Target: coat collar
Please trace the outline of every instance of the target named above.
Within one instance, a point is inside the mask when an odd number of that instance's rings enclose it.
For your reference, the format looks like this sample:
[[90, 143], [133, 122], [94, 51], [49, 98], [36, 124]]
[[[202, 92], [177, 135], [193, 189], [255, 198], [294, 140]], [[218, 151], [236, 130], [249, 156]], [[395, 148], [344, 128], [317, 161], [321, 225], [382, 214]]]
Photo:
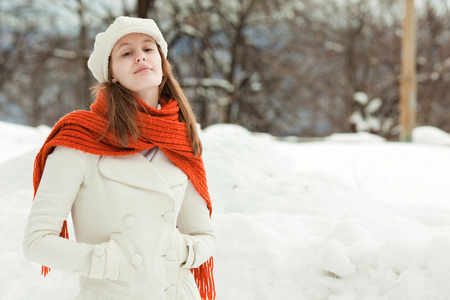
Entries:
[[150, 162], [140, 153], [124, 156], [102, 156], [99, 161], [98, 166], [100, 173], [111, 180], [119, 182], [138, 188], [155, 191], [169, 196], [174, 198], [169, 188], [182, 184], [187, 181], [187, 176], [167, 158], [159, 148]]

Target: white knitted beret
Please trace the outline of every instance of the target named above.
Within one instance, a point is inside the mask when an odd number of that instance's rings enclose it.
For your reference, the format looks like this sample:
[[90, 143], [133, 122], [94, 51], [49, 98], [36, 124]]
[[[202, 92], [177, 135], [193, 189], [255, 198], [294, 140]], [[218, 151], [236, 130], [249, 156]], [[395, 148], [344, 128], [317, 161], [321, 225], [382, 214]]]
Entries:
[[105, 32], [97, 34], [94, 45], [94, 49], [88, 60], [88, 67], [96, 79], [101, 83], [108, 81], [108, 70], [109, 58], [112, 50], [117, 41], [124, 36], [133, 33], [142, 33], [151, 36], [159, 46], [160, 46], [165, 57], [167, 57], [167, 44], [161, 32], [153, 19], [131, 18], [133, 17], [120, 16], [109, 26]]

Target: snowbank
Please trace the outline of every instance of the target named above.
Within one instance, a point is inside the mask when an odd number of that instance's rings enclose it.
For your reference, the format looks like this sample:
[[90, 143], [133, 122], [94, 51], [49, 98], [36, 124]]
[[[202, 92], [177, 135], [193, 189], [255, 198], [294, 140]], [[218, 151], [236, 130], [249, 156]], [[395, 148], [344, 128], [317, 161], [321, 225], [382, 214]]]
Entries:
[[361, 132], [350, 134], [335, 133], [330, 136], [325, 138], [326, 141], [341, 142], [383, 142], [387, 140], [377, 135], [366, 132], [361, 131]]
[[38, 146], [43, 142], [50, 132], [50, 128], [44, 125], [34, 128], [22, 125], [14, 124], [0, 121], [0, 133], [1, 141], [2, 148], [0, 154], [0, 163], [1, 163], [14, 156], [17, 156], [26, 152]]
[[[342, 143], [333, 138], [329, 141], [305, 143], [280, 142], [266, 135], [255, 135], [240, 127], [232, 125], [214, 125], [203, 131], [204, 157], [213, 205], [213, 222], [218, 238], [215, 256], [215, 271], [217, 300], [240, 299], [370, 300], [413, 299], [447, 299], [450, 294], [450, 211], [448, 176], [450, 165], [450, 147], [416, 144], [388, 143], [372, 137], [358, 135], [346, 137], [359, 143]], [[0, 124], [0, 137], [17, 151], [13, 153], [2, 146], [0, 157], [4, 162], [0, 166], [0, 284], [3, 299], [73, 299], [77, 293], [77, 280], [75, 276], [53, 270], [45, 280], [40, 275], [40, 266], [24, 259], [22, 255], [22, 235], [32, 198], [31, 173], [34, 156], [44, 137], [39, 134], [41, 129], [23, 128], [23, 132], [13, 125]], [[16, 139], [26, 134], [30, 134], [30, 139]]]
[[412, 139], [414, 142], [421, 143], [429, 144], [444, 145], [450, 146], [450, 134], [438, 128], [430, 126], [422, 126], [414, 129], [412, 133]]

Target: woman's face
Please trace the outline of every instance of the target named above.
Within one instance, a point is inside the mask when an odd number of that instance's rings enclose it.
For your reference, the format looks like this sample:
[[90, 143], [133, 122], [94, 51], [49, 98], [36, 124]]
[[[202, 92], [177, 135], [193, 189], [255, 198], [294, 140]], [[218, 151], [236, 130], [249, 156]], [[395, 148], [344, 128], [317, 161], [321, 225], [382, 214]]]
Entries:
[[137, 33], [133, 33], [122, 37], [115, 45], [112, 50], [110, 65], [114, 83], [118, 82], [123, 86], [134, 92], [143, 98], [147, 95], [157, 95], [158, 91], [158, 87], [161, 83], [163, 74], [161, 57], [157, 48], [157, 45], [153, 38], [145, 34]]

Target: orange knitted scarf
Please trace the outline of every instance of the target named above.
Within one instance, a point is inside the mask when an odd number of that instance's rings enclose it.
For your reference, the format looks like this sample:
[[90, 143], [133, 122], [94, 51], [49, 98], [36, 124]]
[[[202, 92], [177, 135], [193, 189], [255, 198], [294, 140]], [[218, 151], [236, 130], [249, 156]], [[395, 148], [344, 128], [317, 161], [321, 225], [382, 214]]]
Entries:
[[[179, 121], [178, 117], [179, 107], [176, 100], [162, 101], [160, 111], [149, 106], [143, 101], [138, 99], [146, 109], [146, 112], [136, 111], [136, 118], [140, 134], [136, 143], [130, 139], [130, 143], [126, 148], [116, 142], [113, 135], [110, 131], [102, 138], [108, 123], [108, 98], [105, 91], [101, 90], [97, 96], [97, 100], [91, 106], [91, 111], [76, 111], [67, 115], [57, 122], [35, 159], [33, 177], [34, 194], [36, 194], [44, 169], [46, 159], [56, 146], [63, 146], [79, 150], [96, 155], [115, 156], [130, 155], [156, 146], [178, 167], [186, 174], [206, 203], [211, 215], [212, 207], [207, 187], [206, 176], [202, 158], [194, 155], [187, 137], [185, 123]], [[194, 276], [202, 298], [206, 300], [215, 299], [215, 288], [213, 276], [213, 257], [199, 267], [191, 270]], [[64, 221], [60, 236], [68, 239], [67, 221]], [[51, 268], [42, 266], [42, 273], [45, 277]]]

